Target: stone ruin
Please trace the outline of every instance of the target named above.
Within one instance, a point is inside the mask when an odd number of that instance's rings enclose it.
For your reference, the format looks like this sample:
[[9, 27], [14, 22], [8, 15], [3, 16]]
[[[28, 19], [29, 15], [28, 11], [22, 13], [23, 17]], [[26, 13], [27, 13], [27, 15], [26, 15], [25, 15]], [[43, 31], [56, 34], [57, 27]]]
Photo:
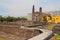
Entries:
[[21, 38], [20, 39], [26, 40], [35, 36], [40, 34], [41, 33], [43, 32], [37, 29], [31, 29], [25, 28], [21, 28], [17, 26], [13, 26], [15, 27], [11, 26], [5, 25], [7, 26], [0, 25], [0, 31], [2, 31], [8, 34], [12, 34], [17, 36]]
[[18, 21], [14, 22], [1, 22], [0, 24], [5, 25], [10, 25], [21, 26], [26, 26], [34, 24], [31, 22], [33, 21]]

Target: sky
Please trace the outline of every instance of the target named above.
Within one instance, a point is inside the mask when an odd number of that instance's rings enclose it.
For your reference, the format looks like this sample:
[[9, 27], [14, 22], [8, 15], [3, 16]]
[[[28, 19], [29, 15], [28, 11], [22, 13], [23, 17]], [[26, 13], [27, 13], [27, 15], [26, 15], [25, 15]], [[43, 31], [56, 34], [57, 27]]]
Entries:
[[0, 15], [5, 16], [12, 16], [16, 17], [27, 16], [29, 12], [30, 14], [32, 10], [32, 5], [35, 5], [35, 10], [38, 11], [40, 6], [41, 8], [42, 6], [43, 12], [54, 11], [55, 11], [59, 10], [60, 12], [60, 0], [0, 0]]

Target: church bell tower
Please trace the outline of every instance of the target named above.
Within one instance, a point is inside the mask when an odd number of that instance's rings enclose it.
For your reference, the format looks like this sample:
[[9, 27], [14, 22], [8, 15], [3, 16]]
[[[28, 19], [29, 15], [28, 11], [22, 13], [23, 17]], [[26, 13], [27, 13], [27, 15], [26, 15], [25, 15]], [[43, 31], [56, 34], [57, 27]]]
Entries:
[[34, 18], [35, 6], [33, 4], [32, 9], [32, 22], [34, 22]]

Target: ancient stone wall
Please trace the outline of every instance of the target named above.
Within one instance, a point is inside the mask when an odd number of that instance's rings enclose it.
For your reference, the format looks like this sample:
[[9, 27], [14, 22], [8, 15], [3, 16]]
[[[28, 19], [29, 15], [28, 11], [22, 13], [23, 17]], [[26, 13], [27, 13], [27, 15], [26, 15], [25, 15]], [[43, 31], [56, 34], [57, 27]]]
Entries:
[[26, 38], [30, 38], [37, 35], [41, 33], [41, 31], [36, 29], [29, 29], [16, 27], [6, 26], [0, 26], [0, 31], [6, 32], [6, 33], [15, 35], [21, 37]]
[[0, 24], [5, 25], [10, 25], [21, 26], [25, 26], [32, 25], [32, 21], [18, 21], [14, 22], [6, 22], [0, 23]]

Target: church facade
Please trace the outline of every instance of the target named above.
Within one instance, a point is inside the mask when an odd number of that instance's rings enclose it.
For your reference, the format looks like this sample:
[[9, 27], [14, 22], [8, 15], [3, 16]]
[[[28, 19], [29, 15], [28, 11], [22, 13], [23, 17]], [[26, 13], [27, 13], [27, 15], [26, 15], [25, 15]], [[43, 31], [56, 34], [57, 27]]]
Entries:
[[38, 23], [42, 22], [42, 7], [39, 8], [39, 12], [35, 12], [35, 6], [33, 4], [32, 11], [32, 22], [34, 23]]

